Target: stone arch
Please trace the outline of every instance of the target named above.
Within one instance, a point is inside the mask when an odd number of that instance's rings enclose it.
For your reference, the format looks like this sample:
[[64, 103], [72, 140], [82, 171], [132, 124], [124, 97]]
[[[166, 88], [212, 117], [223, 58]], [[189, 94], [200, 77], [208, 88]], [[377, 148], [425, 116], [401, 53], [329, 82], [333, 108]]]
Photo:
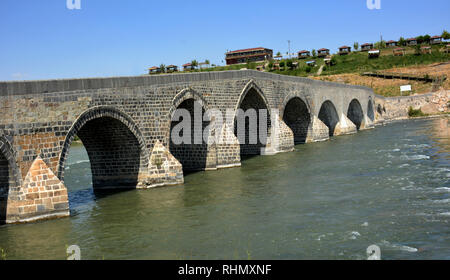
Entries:
[[89, 109], [80, 115], [73, 124], [66, 136], [59, 159], [58, 168], [58, 178], [64, 183], [64, 170], [71, 143], [77, 134], [84, 145], [88, 154], [91, 166], [93, 185], [95, 189], [106, 188], [133, 188], [137, 186], [140, 174], [145, 172], [148, 165], [148, 154], [145, 141], [138, 127], [131, 117], [115, 108], [110, 106], [97, 106]]
[[[188, 88], [189, 89], [184, 89], [173, 98], [172, 105], [169, 111], [169, 130], [167, 136], [167, 141], [170, 153], [180, 162], [183, 167], [183, 170], [188, 172], [202, 170], [215, 169], [216, 165], [216, 143], [210, 144], [203, 138], [203, 134], [207, 133], [210, 137], [215, 135], [214, 125], [209, 121], [203, 120], [203, 116], [208, 109], [208, 105], [203, 96], [192, 89]], [[188, 111], [190, 116], [190, 133], [189, 142], [185, 142], [179, 143], [174, 140], [172, 133], [174, 129], [178, 129], [177, 126], [181, 123], [185, 121], [182, 116], [179, 120], [173, 120], [173, 116], [177, 109], [184, 109]], [[196, 118], [194, 110], [196, 107], [201, 108], [201, 127], [195, 126]], [[185, 131], [183, 130], [177, 131], [179, 134], [178, 136], [184, 136]]]
[[340, 119], [335, 106], [334, 105], [330, 100], [326, 100], [321, 105], [318, 117], [329, 129], [329, 136], [333, 136], [336, 126], [339, 122]]
[[[234, 134], [238, 138], [240, 145], [240, 152], [241, 156], [252, 155], [257, 155], [261, 154], [261, 149], [267, 145], [267, 140], [269, 137], [271, 124], [270, 109], [266, 96], [252, 79], [244, 88], [241, 93], [237, 104], [235, 108], [235, 114], [233, 126]], [[256, 120], [256, 127], [251, 127], [253, 126], [250, 120], [251, 113], [248, 109], [254, 109]], [[267, 110], [265, 128], [260, 126], [262, 123], [260, 113], [264, 113], [260, 110]], [[238, 127], [238, 121], [243, 119], [245, 127], [241, 131]], [[268, 135], [265, 139], [260, 137], [260, 135]], [[266, 129], [266, 134], [262, 133], [262, 129]], [[252, 138], [256, 138], [256, 143], [254, 142]], [[241, 114], [243, 110], [246, 114]]]
[[8, 139], [4, 136], [0, 134], [0, 224], [6, 223], [7, 217], [7, 206], [8, 198], [10, 197], [11, 191], [20, 186], [20, 171], [18, 167], [17, 163], [15, 159], [15, 153], [11, 144]]
[[371, 122], [373, 122], [375, 118], [374, 106], [373, 103], [372, 98], [369, 98], [369, 99], [367, 107], [367, 115]]
[[236, 110], [240, 108], [240, 106], [247, 95], [251, 90], [254, 90], [259, 96], [263, 101], [267, 109], [270, 110], [270, 108], [269, 104], [265, 95], [258, 85], [252, 80], [250, 80], [245, 86], [241, 93], [239, 97], [239, 99], [235, 107], [235, 111]]
[[311, 117], [311, 113], [310, 107], [304, 99], [298, 95], [289, 95], [284, 101], [282, 105], [282, 114], [283, 120], [286, 124], [292, 131], [294, 135], [294, 144], [298, 144], [305, 143], [308, 133], [308, 129], [312, 121]]
[[355, 98], [349, 103], [347, 112], [347, 116], [355, 125], [358, 131], [360, 128], [364, 121], [364, 115], [362, 107], [359, 101]]

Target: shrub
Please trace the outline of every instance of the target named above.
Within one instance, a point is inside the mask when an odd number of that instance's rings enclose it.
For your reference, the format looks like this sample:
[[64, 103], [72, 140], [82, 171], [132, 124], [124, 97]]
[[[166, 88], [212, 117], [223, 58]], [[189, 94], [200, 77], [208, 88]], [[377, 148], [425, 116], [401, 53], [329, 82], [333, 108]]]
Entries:
[[413, 109], [410, 105], [408, 112], [408, 116], [411, 117], [417, 117], [424, 116], [427, 115], [423, 113], [420, 108], [418, 109]]

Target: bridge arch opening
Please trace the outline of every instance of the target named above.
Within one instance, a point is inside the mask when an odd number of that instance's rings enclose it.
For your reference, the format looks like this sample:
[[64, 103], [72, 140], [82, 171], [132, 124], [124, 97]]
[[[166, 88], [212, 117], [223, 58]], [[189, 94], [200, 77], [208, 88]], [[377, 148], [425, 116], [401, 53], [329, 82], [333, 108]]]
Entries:
[[311, 121], [311, 116], [308, 108], [306, 104], [302, 99], [298, 97], [294, 97], [288, 101], [284, 109], [283, 116], [283, 120], [289, 127], [292, 131], [294, 135], [294, 144], [301, 144], [306, 142], [308, 131]]
[[[74, 140], [80, 140], [79, 145], [83, 146], [87, 155], [90, 166], [92, 184], [93, 190], [116, 189], [129, 189], [137, 187], [139, 174], [144, 168], [147, 163], [147, 158], [144, 147], [145, 147], [141, 134], [130, 118], [115, 109], [104, 108], [91, 110], [80, 116], [78, 120], [73, 125], [66, 138], [60, 158], [58, 170], [58, 176], [69, 188], [71, 183], [64, 179], [64, 172], [71, 166], [66, 162]], [[75, 160], [76, 165], [87, 161], [83, 157], [83, 150], [81, 149], [77, 154], [82, 160]], [[87, 172], [90, 170], [83, 168]]]
[[[4, 224], [6, 220], [6, 216], [7, 204], [9, 190], [10, 172], [10, 167], [8, 159], [7, 159], [5, 154], [0, 149], [0, 224]], [[0, 141], [0, 145], [2, 144]]]
[[241, 157], [257, 155], [261, 155], [261, 148], [264, 148], [267, 144], [267, 140], [269, 136], [271, 122], [269, 108], [265, 99], [261, 93], [254, 87], [250, 87], [241, 99], [236, 112], [234, 123], [234, 135], [238, 138], [240, 145], [240, 153]]
[[[202, 101], [191, 98], [187, 98], [178, 105], [172, 113], [176, 113], [176, 114], [171, 116], [169, 147], [170, 153], [183, 165], [183, 171], [188, 172], [203, 170], [207, 169], [208, 148], [208, 144], [202, 135], [206, 134], [210, 135], [209, 127], [210, 121], [205, 121], [203, 117], [205, 113], [205, 108]], [[177, 118], [173, 117], [177, 114]], [[183, 125], [184, 122], [187, 126]]]
[[336, 109], [334, 105], [331, 101], [327, 100], [322, 105], [320, 109], [318, 117], [329, 129], [329, 136], [333, 136], [334, 135], [334, 131], [336, 126], [339, 121], [339, 116]]
[[360, 102], [356, 99], [354, 99], [350, 102], [347, 113], [347, 117], [355, 124], [358, 130], [359, 130], [364, 119], [364, 116], [362, 108]]

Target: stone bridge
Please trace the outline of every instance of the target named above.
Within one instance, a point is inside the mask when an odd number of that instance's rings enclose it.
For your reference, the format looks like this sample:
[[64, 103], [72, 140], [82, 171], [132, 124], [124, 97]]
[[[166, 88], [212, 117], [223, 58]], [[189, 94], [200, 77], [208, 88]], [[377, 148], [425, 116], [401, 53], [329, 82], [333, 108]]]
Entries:
[[[94, 190], [108, 188], [145, 188], [183, 183], [183, 172], [197, 170], [212, 170], [241, 165], [241, 157], [260, 154], [272, 154], [293, 150], [295, 144], [327, 140], [331, 136], [354, 133], [358, 130], [374, 127], [374, 92], [368, 88], [246, 70], [237, 71], [176, 74], [151, 76], [0, 82], [0, 220], [7, 223], [24, 222], [69, 215], [69, 202], [64, 180], [65, 165], [72, 142], [77, 135], [84, 144], [90, 160]], [[240, 143], [236, 134], [235, 121], [225, 121], [220, 126], [212, 119], [203, 121], [203, 126], [210, 136], [229, 141], [209, 144], [203, 140], [202, 144], [174, 144], [171, 139], [172, 129], [177, 122], [172, 120], [172, 113], [179, 108], [184, 108], [194, 115], [194, 104], [200, 104], [204, 111], [217, 108], [225, 115], [240, 109], [272, 110], [277, 108], [280, 113], [268, 122], [268, 141], [250, 144], [246, 141]], [[280, 133], [272, 133], [272, 127], [277, 127]], [[246, 125], [246, 135], [253, 133]]]

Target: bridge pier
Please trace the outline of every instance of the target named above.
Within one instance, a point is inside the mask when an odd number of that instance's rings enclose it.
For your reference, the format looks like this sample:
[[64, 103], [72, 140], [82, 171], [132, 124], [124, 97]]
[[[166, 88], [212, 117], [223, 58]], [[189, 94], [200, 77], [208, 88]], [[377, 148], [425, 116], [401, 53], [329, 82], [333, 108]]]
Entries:
[[6, 211], [6, 223], [20, 223], [52, 218], [63, 217], [70, 215], [67, 190], [64, 185], [50, 169], [39, 155], [33, 162], [21, 186], [15, 190], [10, 190], [8, 197]]
[[220, 128], [219, 134], [217, 140], [216, 148], [217, 156], [216, 155], [217, 161], [217, 169], [223, 168], [236, 167], [241, 166], [240, 145], [238, 139], [230, 128], [230, 126], [224, 123], [221, 129]]
[[329, 129], [318, 117], [314, 116], [313, 117], [308, 129], [307, 137], [305, 143], [309, 143], [325, 141], [329, 139]]
[[184, 182], [183, 171], [181, 163], [173, 156], [167, 148], [162, 145], [160, 141], [157, 140], [152, 150], [149, 161], [148, 170], [148, 174], [138, 183], [137, 188], [148, 188], [162, 186], [183, 184]]
[[283, 152], [288, 152], [294, 150], [294, 134], [287, 124], [278, 116], [275, 116], [272, 121], [272, 125], [269, 133], [266, 146], [261, 148], [261, 155], [272, 155]]
[[339, 121], [336, 125], [333, 135], [337, 136], [339, 135], [352, 134], [357, 133], [357, 128], [355, 124], [344, 114], [341, 114], [340, 120]]

